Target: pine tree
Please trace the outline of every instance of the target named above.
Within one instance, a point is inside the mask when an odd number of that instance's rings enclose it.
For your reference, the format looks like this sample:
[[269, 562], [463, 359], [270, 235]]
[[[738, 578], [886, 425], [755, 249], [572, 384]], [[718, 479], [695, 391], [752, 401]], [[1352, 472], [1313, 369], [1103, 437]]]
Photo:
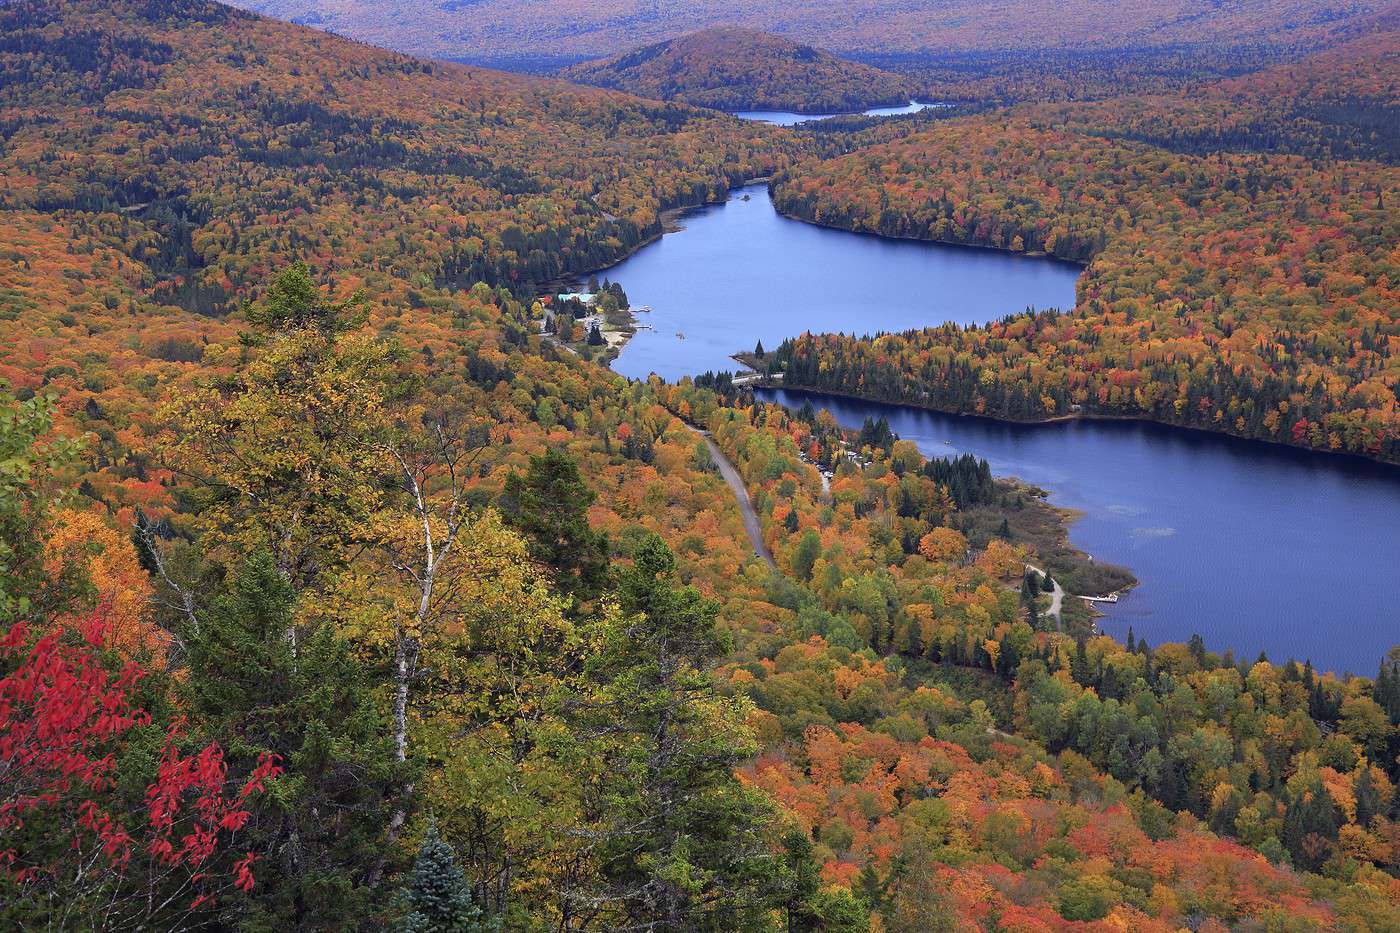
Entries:
[[866, 933], [870, 924], [869, 913], [863, 904], [843, 888], [822, 889], [819, 864], [814, 855], [813, 846], [806, 833], [800, 830], [792, 830], [783, 837], [785, 898], [782, 907], [786, 915], [786, 933]]
[[649, 534], [636, 546], [633, 565], [620, 572], [617, 593], [621, 614], [609, 622], [602, 653], [590, 667], [600, 691], [583, 715], [584, 731], [605, 737], [607, 769], [588, 791], [598, 795], [599, 825], [593, 831], [601, 884], [591, 900], [615, 905], [620, 916], [602, 927], [672, 931], [706, 929], [703, 918], [727, 915], [740, 930], [750, 914], [776, 906], [775, 867], [764, 833], [772, 814], [768, 802], [739, 782], [734, 770], [755, 751], [736, 710], [720, 697], [710, 670], [729, 648], [729, 635], [716, 625], [718, 607], [693, 588], [675, 583], [675, 556], [658, 535]]
[[1093, 676], [1088, 663], [1085, 640], [1079, 639], [1076, 646], [1076, 652], [1071, 665], [1071, 676], [1078, 683], [1085, 686], [1091, 685]]
[[470, 886], [455, 861], [451, 848], [439, 835], [434, 822], [429, 828], [420, 849], [405, 895], [410, 910], [400, 926], [401, 933], [485, 933], [496, 929], [495, 925], [487, 922], [480, 907], [474, 903]]
[[597, 496], [584, 483], [572, 458], [551, 448], [541, 455], [531, 457], [525, 475], [513, 472], [507, 476], [500, 502], [502, 513], [510, 523], [523, 532], [530, 543], [531, 557], [555, 571], [555, 583], [560, 592], [591, 600], [598, 595], [606, 581], [608, 565], [608, 543], [606, 535], [595, 531], [587, 523], [587, 510]]
[[1384, 815], [1386, 807], [1372, 777], [1370, 765], [1363, 763], [1354, 786], [1356, 823], [1366, 829], [1376, 815]]

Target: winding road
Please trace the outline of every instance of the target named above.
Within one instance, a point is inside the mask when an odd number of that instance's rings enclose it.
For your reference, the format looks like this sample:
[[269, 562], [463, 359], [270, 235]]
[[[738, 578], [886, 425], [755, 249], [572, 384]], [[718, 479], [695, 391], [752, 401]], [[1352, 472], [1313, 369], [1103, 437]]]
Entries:
[[763, 539], [761, 523], [753, 506], [742, 478], [735, 467], [719, 448], [708, 431], [686, 424], [689, 429], [703, 438], [722, 476], [733, 491], [740, 509], [746, 531], [755, 552], [772, 569], [776, 570], [776, 564], [772, 554]]
[[[1065, 593], [1059, 582], [1052, 578], [1053, 590], [1051, 596], [1051, 605], [1047, 614], [1055, 617], [1058, 626], [1061, 621], [1061, 609]], [[1030, 564], [1025, 564], [1026, 569], [1043, 578], [1047, 575], [1045, 571]]]

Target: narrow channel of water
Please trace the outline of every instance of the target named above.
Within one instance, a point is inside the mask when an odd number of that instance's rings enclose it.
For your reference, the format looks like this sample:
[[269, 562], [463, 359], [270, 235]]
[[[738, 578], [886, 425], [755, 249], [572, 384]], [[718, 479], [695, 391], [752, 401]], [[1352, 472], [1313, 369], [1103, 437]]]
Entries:
[[[1048, 489], [1053, 502], [1085, 513], [1071, 528], [1071, 542], [1097, 558], [1129, 566], [1142, 584], [1107, 613], [1103, 627], [1121, 637], [1130, 627], [1151, 642], [1182, 641], [1199, 632], [1214, 650], [1233, 649], [1240, 657], [1311, 658], [1319, 667], [1374, 676], [1380, 657], [1400, 636], [1400, 469], [1160, 426], [1118, 422], [1079, 422], [1024, 426], [827, 397], [821, 402], [849, 426], [884, 414], [894, 430], [934, 456], [968, 452], [987, 458], [999, 475], [1015, 475]], [[860, 333], [990, 319], [1027, 307], [1071, 307], [1078, 267], [1001, 253], [877, 238], [810, 226], [778, 216], [761, 186], [737, 190], [728, 202], [685, 217], [683, 226], [605, 273], [623, 284], [634, 306], [649, 305], [655, 310], [637, 316], [643, 327], [614, 364], [616, 371], [639, 379], [654, 371], [670, 381], [709, 370], [736, 368], [728, 355], [760, 340], [769, 348], [802, 331]], [[766, 397], [800, 405], [795, 393], [775, 392]]]

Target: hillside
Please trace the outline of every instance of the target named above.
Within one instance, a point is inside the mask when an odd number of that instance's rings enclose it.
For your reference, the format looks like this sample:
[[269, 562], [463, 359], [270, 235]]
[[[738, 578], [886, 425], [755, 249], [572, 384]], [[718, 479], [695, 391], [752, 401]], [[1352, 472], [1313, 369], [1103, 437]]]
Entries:
[[818, 223], [869, 232], [1049, 254], [1087, 263], [1073, 313], [1028, 315], [965, 331], [934, 328], [875, 341], [806, 339], [784, 351], [791, 382], [891, 399], [1024, 420], [1081, 414], [1140, 417], [1278, 442], [1400, 461], [1400, 322], [1397, 318], [1400, 176], [1393, 123], [1397, 36], [1394, 32], [1321, 53], [1316, 61], [1262, 72], [1192, 97], [1121, 98], [1092, 104], [1028, 107], [994, 119], [973, 118], [936, 125], [823, 162], [801, 164], [777, 181], [773, 200], [782, 211]]
[[765, 31], [818, 47], [848, 53], [927, 52], [1085, 48], [1103, 49], [1185, 45], [1287, 45], [1311, 42], [1389, 5], [1385, 0], [1360, 0], [1342, 5], [1326, 0], [1246, 0], [1232, 4], [1203, 0], [1163, 0], [1125, 5], [1109, 0], [1081, 0], [1068, 4], [1029, 0], [994, 5], [972, 0], [815, 0], [801, 4], [754, 0], [735, 3], [712, 0], [682, 0], [662, 6], [649, 0], [493, 0], [425, 5], [404, 0], [240, 0], [240, 5], [284, 19], [295, 20], [415, 54], [484, 62], [593, 58], [700, 29], [726, 25]]
[[[0, 104], [5, 111], [0, 247], [12, 260], [1, 269], [0, 330], [11, 335], [0, 352], [0, 375], [18, 387], [59, 392], [67, 410], [80, 412], [87, 398], [124, 430], [151, 410], [120, 387], [125, 371], [171, 381], [192, 370], [206, 342], [228, 339], [227, 316], [291, 255], [306, 259], [337, 281], [367, 283], [375, 290], [422, 304], [429, 286], [451, 292], [476, 283], [526, 296], [546, 280], [603, 266], [657, 233], [662, 209], [706, 201], [742, 178], [768, 173], [784, 156], [765, 128], [672, 104], [653, 103], [555, 82], [417, 61], [214, 4], [106, 4], [19, 4], [0, 9], [5, 39]], [[83, 262], [110, 274], [73, 275], [55, 258], [78, 241]]]
[[862, 64], [845, 61], [828, 53], [775, 36], [744, 29], [716, 28], [691, 34], [601, 60], [577, 65], [561, 71], [561, 76], [577, 82], [615, 89], [654, 99], [672, 100], [724, 110], [783, 110], [807, 113], [858, 111], [877, 106], [905, 104], [911, 97], [908, 80]]

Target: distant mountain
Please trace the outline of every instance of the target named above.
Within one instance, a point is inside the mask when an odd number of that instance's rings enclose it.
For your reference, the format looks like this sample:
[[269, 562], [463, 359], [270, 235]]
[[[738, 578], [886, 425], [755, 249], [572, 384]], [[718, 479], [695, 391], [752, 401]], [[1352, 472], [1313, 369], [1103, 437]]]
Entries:
[[995, 4], [977, 0], [746, 0], [569, 0], [298, 0], [237, 0], [236, 5], [416, 54], [500, 64], [577, 60], [615, 54], [643, 43], [658, 42], [697, 30], [726, 25], [761, 30], [841, 53], [950, 52], [971, 50], [1114, 49], [1200, 44], [1237, 46], [1315, 43], [1352, 21], [1391, 7], [1391, 0], [1136, 0], [1012, 0]]
[[905, 78], [862, 64], [844, 60], [829, 53], [787, 39], [747, 29], [727, 27], [706, 30], [636, 49], [607, 59], [579, 64], [563, 71], [561, 75], [578, 82], [625, 91], [642, 96], [728, 110], [757, 109], [789, 110], [806, 113], [859, 110], [874, 106], [907, 103], [911, 85]]

